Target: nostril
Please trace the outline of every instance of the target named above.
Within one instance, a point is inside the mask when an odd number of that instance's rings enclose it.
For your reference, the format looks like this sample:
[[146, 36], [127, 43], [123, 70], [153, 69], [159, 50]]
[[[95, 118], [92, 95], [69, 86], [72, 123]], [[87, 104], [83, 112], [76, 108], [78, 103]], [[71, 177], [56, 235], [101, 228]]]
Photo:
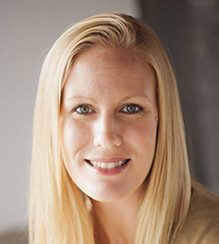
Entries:
[[118, 134], [114, 133], [108, 134], [110, 133], [101, 133], [95, 137], [93, 141], [93, 144], [97, 147], [110, 148], [116, 146], [117, 146], [117, 147], [121, 145], [122, 141], [121, 137]]

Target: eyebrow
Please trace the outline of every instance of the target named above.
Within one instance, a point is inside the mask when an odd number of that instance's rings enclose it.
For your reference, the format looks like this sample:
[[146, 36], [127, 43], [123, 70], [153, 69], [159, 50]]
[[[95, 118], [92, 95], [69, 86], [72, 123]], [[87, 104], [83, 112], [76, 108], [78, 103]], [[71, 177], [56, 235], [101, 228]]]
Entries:
[[[133, 99], [145, 99], [152, 105], [153, 105], [151, 100], [147, 97], [149, 96], [143, 95], [130, 95], [132, 96], [128, 96], [121, 99], [120, 101], [123, 101]], [[85, 96], [72, 96], [68, 98], [67, 99], [67, 103], [70, 99], [70, 101], [74, 100], [78, 100], [80, 99], [83, 100], [81, 99], [91, 100], [95, 102], [95, 103], [99, 103], [98, 102], [93, 100], [95, 100], [95, 98], [93, 98]]]

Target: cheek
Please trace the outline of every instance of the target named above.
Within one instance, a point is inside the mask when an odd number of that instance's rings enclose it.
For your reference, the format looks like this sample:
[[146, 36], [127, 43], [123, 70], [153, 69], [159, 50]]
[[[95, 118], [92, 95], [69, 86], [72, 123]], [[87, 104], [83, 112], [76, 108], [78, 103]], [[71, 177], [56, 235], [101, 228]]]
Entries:
[[86, 125], [77, 121], [74, 121], [70, 118], [66, 118], [63, 123], [62, 128], [62, 147], [64, 154], [64, 160], [65, 158], [68, 162], [72, 157], [77, 160], [77, 156], [80, 151], [87, 145], [90, 137], [89, 134], [90, 134], [89, 129]]
[[155, 146], [156, 140], [157, 126], [155, 121], [151, 119], [149, 120], [145, 120], [141, 121], [133, 126], [128, 127], [126, 133], [133, 145], [134, 145], [139, 149], [138, 152], [141, 148], [144, 152], [148, 149], [153, 149]]
[[146, 177], [151, 166], [152, 165], [155, 151], [156, 145], [157, 123], [152, 120], [147, 120], [129, 129], [129, 133], [128, 135], [130, 139], [130, 144], [132, 149], [131, 149], [138, 163], [137, 171], [136, 172], [144, 178]]

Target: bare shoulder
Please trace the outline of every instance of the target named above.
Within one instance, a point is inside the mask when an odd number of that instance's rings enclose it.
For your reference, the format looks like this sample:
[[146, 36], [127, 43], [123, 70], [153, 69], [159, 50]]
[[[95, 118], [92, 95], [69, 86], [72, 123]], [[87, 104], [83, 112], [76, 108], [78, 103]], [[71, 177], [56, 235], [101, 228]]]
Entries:
[[219, 243], [219, 197], [208, 191], [208, 189], [197, 182], [193, 182], [192, 187], [192, 193], [190, 206], [187, 217], [185, 221], [184, 225], [177, 239], [176, 243], [179, 244], [183, 243], [200, 244], [210, 243], [213, 244]]

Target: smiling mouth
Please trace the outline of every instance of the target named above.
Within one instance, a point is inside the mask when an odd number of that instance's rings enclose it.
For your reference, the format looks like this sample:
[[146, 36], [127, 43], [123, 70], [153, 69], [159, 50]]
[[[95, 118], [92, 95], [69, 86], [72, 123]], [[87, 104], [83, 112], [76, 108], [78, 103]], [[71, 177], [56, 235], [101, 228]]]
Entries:
[[122, 167], [127, 164], [130, 160], [131, 159], [127, 159], [114, 162], [110, 162], [96, 161], [86, 160], [88, 159], [84, 160], [90, 165], [95, 168], [100, 169], [109, 170], [118, 168]]

